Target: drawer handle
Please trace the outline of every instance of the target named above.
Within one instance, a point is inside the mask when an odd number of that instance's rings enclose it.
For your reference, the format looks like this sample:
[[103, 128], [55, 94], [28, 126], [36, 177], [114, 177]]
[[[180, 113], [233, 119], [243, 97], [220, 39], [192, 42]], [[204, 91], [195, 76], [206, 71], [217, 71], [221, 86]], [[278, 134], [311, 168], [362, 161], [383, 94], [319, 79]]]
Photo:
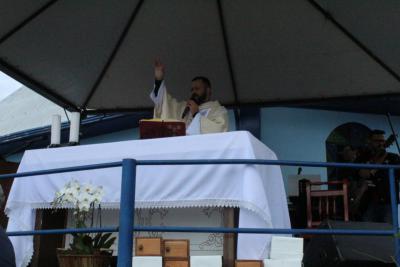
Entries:
[[168, 247], [166, 247], [165, 251], [166, 249], [166, 253], [170, 253], [170, 248]]
[[139, 248], [138, 246], [139, 251], [142, 251], [143, 249], [143, 245], [139, 245]]

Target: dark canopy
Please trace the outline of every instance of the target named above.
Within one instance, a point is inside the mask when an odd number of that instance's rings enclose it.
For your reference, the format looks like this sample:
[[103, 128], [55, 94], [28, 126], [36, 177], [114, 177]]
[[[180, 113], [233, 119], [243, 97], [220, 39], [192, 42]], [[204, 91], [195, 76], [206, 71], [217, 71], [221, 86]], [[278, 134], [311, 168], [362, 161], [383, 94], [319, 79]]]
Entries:
[[208, 76], [213, 83], [214, 97], [227, 105], [262, 104], [361, 96], [397, 96], [400, 91], [400, 0], [349, 0], [345, 1], [277, 0], [89, 0], [82, 1], [62, 0], [0, 0], [0, 69], [65, 108], [104, 111], [140, 110], [153, 106], [148, 97], [153, 81], [153, 59], [158, 56], [167, 66], [166, 81], [171, 92], [179, 98], [187, 97], [191, 77], [198, 75]]

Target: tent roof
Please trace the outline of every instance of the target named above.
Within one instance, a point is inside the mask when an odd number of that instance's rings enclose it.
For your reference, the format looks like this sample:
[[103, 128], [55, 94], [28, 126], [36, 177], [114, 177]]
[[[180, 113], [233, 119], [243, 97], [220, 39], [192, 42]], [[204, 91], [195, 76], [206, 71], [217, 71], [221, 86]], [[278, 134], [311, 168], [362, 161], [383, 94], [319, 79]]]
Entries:
[[104, 111], [140, 110], [152, 107], [148, 95], [152, 86], [153, 74], [152, 64], [155, 57], [160, 57], [167, 67], [166, 81], [171, 92], [178, 98], [187, 98], [191, 77], [199, 75], [207, 76], [212, 80], [214, 97], [226, 105], [261, 104], [362, 96], [398, 95], [400, 91], [400, 56], [399, 1], [357, 0], [346, 1], [236, 0], [153, 0], [87, 1], [26, 0], [0, 2], [0, 69], [65, 108]]

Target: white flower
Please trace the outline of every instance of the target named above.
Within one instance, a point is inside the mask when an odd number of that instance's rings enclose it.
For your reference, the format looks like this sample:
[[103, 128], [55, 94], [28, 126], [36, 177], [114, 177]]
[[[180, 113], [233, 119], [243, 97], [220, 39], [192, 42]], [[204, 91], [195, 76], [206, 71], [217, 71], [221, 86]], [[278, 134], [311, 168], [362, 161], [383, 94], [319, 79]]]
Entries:
[[93, 190], [93, 186], [92, 188], [91, 184], [86, 184], [82, 186], [82, 192], [87, 194], [91, 194]]
[[90, 208], [90, 202], [86, 200], [83, 201], [78, 203], [78, 210], [85, 212], [88, 212]]
[[73, 214], [78, 216], [80, 212], [88, 212], [92, 206], [94, 206], [100, 203], [104, 195], [104, 191], [102, 186], [95, 186], [91, 184], [80, 184], [77, 180], [73, 180], [69, 182], [55, 194], [55, 199], [53, 202], [53, 206], [56, 207], [60, 206], [75, 207], [76, 211]]

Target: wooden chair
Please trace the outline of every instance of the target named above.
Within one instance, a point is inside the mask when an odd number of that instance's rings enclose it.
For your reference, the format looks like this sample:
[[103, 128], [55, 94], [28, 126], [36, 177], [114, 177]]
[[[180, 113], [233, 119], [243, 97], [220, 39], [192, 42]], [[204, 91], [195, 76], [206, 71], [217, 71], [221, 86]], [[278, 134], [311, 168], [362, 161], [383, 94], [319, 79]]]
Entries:
[[[346, 179], [342, 181], [316, 182], [312, 182], [308, 180], [299, 180], [299, 195], [305, 197], [307, 223], [307, 227], [311, 228], [319, 226], [322, 220], [330, 218], [336, 219], [339, 217], [337, 213], [337, 203], [343, 203], [343, 221], [349, 221], [348, 185], [348, 181]], [[320, 187], [326, 185], [329, 189], [323, 191]], [[315, 189], [316, 185], [320, 188]], [[341, 198], [341, 202], [337, 201]], [[313, 215], [318, 214], [317, 217]], [[331, 189], [333, 187], [336, 189]]]

